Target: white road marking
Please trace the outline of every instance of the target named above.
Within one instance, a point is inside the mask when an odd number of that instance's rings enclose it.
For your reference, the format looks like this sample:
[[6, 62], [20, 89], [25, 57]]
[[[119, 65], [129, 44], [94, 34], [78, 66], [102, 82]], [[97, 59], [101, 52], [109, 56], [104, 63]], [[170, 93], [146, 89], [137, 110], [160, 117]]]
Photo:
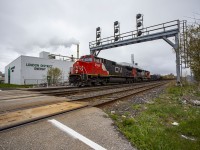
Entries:
[[58, 121], [54, 119], [50, 120], [47, 120], [50, 122], [55, 126], [59, 128], [61, 130], [73, 137], [73, 138], [78, 139], [86, 144], [92, 148], [96, 150], [106, 150], [106, 149], [99, 145], [87, 138], [77, 132], [63, 124]]

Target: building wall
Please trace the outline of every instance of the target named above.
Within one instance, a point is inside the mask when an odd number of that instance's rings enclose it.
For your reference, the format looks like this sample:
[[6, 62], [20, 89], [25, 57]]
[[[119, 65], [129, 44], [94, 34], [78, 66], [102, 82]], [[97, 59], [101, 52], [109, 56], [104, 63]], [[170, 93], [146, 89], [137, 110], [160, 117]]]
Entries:
[[23, 83], [21, 84], [37, 84], [46, 82], [48, 69], [49, 69], [52, 67], [56, 68], [55, 67], [59, 68], [62, 72], [62, 77], [61, 82], [69, 81], [68, 80], [68, 79], [70, 68], [73, 64], [73, 62], [67, 61], [58, 60], [54, 59], [50, 59], [40, 58], [36, 57], [22, 56], [22, 71], [21, 78]]
[[61, 82], [69, 81], [68, 80], [70, 68], [71, 67], [72, 67], [74, 62], [60, 60], [52, 59], [48, 59], [36, 57], [25, 56], [21, 56], [15, 60], [5, 67], [5, 82], [8, 83], [8, 69], [14, 67], [13, 72], [11, 70], [10, 75], [10, 83], [13, 84], [22, 84], [20, 85], [27, 84], [36, 84], [45, 83], [47, 78], [47, 72], [51, 67], [55, 67], [59, 68], [62, 72], [62, 77]]
[[0, 83], [4, 83], [5, 79], [5, 75], [0, 71]]
[[9, 83], [9, 76], [8, 78], [9, 74], [9, 69], [10, 71], [10, 83], [13, 84], [21, 84], [21, 78], [20, 74], [21, 76], [21, 70], [22, 72], [21, 67], [21, 56], [19, 57], [5, 67], [5, 83]]

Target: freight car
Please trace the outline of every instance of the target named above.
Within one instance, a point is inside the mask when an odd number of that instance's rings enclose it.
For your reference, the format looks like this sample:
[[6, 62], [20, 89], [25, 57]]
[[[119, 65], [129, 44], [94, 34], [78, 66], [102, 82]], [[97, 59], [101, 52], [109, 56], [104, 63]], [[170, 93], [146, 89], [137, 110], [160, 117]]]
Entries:
[[158, 74], [153, 74], [155, 75], [150, 75], [152, 81], [162, 80], [162, 76]]
[[131, 66], [119, 64], [113, 61], [108, 60], [103, 58], [96, 57], [92, 55], [84, 55], [86, 56], [82, 56], [79, 60], [74, 63], [72, 68], [70, 69], [69, 82], [71, 84], [76, 86], [93, 85], [99, 84], [104, 85], [108, 83], [130, 83], [142, 81], [146, 81], [150, 80], [150, 72], [142, 69]]

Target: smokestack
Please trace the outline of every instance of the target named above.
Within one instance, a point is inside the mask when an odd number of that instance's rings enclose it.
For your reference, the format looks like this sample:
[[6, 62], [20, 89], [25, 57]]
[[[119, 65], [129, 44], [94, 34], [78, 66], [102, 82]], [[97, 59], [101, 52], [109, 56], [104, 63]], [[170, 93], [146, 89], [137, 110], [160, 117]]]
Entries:
[[133, 65], [134, 63], [134, 54], [131, 54], [131, 59]]
[[77, 59], [79, 59], [79, 44], [77, 44]]

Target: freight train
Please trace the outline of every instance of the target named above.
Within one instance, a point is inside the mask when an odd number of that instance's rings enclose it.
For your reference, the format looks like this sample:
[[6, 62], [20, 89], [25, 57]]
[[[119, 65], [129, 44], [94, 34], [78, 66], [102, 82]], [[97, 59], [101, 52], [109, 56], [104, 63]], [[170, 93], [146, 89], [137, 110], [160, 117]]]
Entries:
[[144, 70], [140, 68], [129, 65], [125, 65], [121, 64], [103, 58], [92, 56], [94, 55], [87, 55], [83, 56], [72, 65], [74, 66], [70, 69], [69, 82], [70, 84], [76, 86], [93, 85], [102, 84], [100, 85], [105, 85], [109, 83], [130, 83], [142, 81], [148, 81], [151, 79], [149, 71]]

